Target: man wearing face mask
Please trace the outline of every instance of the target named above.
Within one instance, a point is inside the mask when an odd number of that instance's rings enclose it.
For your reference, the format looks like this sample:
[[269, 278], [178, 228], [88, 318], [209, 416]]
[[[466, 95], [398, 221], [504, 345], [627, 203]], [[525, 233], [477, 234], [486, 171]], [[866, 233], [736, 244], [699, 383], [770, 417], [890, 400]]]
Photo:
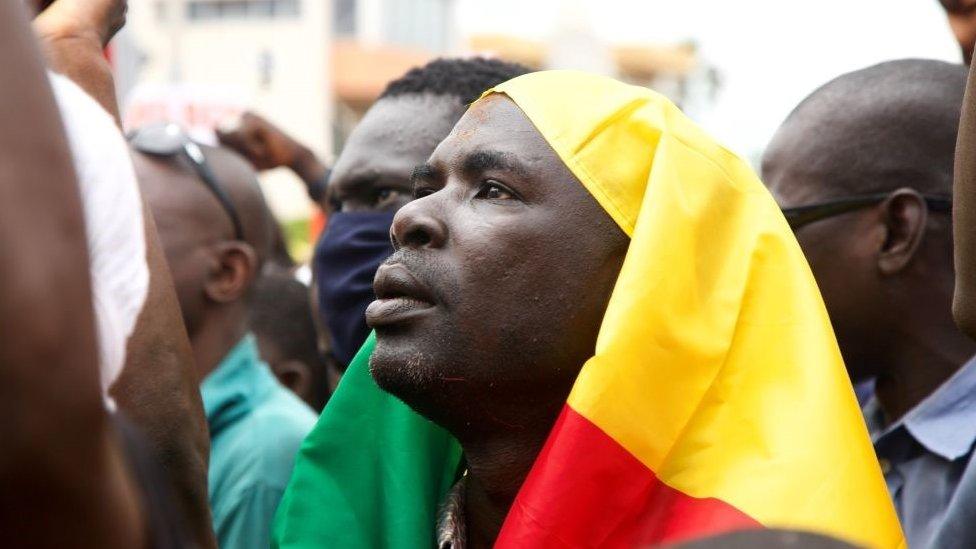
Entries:
[[314, 265], [320, 318], [327, 331], [337, 363], [344, 370], [369, 334], [364, 315], [366, 307], [374, 299], [373, 278], [380, 263], [392, 253], [389, 232], [394, 213], [412, 199], [411, 175], [414, 167], [423, 163], [474, 100], [486, 89], [529, 71], [525, 66], [490, 59], [439, 59], [412, 70], [399, 79], [391, 82], [352, 133], [331, 172], [309, 149], [257, 115], [246, 113], [239, 128], [220, 135], [221, 142], [245, 155], [259, 170], [285, 166], [293, 170], [306, 184], [310, 195], [326, 211], [336, 210], [330, 215], [328, 227], [316, 247]]

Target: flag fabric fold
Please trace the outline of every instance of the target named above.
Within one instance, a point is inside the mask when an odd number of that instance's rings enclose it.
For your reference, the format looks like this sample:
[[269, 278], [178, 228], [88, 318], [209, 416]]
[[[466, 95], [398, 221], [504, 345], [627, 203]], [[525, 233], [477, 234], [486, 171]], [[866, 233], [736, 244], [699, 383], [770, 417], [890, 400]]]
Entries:
[[460, 446], [447, 432], [418, 415], [398, 399], [381, 390], [370, 377], [368, 361], [375, 344], [375, 336], [371, 335], [355, 357], [315, 427], [303, 443], [296, 460], [292, 477], [276, 513], [273, 529], [273, 547], [293, 549], [331, 548], [364, 549], [370, 548], [428, 549], [434, 545], [437, 506], [456, 480], [461, 456]]
[[819, 291], [795, 238], [770, 194], [744, 162], [717, 144], [660, 94], [606, 78], [573, 71], [547, 71], [518, 77], [486, 93], [504, 94], [518, 105], [567, 166], [632, 240], [599, 333], [594, 356], [584, 365], [564, 409], [506, 519], [496, 547], [625, 547], [698, 538], [737, 529], [771, 527], [816, 531], [868, 547], [895, 549], [906, 544], [841, 358]]

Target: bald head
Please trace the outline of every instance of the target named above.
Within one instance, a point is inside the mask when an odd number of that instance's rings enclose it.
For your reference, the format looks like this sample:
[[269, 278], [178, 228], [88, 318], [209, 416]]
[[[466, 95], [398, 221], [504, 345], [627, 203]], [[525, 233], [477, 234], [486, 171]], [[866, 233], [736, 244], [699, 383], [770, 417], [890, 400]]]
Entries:
[[[970, 356], [973, 348], [955, 330], [949, 312], [953, 281], [951, 226], [947, 210], [935, 201], [951, 195], [955, 144], [968, 71], [963, 66], [928, 60], [902, 60], [880, 64], [836, 78], [810, 95], [790, 114], [770, 143], [763, 160], [763, 178], [782, 207], [811, 206], [834, 200], [870, 195], [876, 197], [848, 210], [820, 210], [822, 216], [794, 229], [796, 237], [816, 278], [848, 369], [855, 380], [875, 378], [886, 411], [896, 418], [912, 403], [910, 398], [892, 398], [894, 383], [924, 370], [907, 370], [910, 341], [939, 342], [930, 347], [944, 352], [943, 357]], [[933, 377], [911, 386], [923, 388], [940, 381]]]
[[[237, 212], [242, 226], [243, 241], [237, 240], [230, 216], [213, 193], [199, 177], [187, 159], [180, 157], [160, 157], [134, 152], [134, 161], [142, 192], [153, 214], [191, 336], [199, 329], [211, 310], [236, 305], [245, 298], [271, 247], [273, 224], [253, 170], [243, 158], [226, 149], [206, 147], [203, 152], [218, 183], [227, 195]], [[239, 316], [234, 321], [244, 322], [243, 305]]]
[[953, 159], [956, 135], [967, 76], [965, 67], [932, 60], [900, 60], [884, 63], [840, 76], [817, 90], [798, 105], [776, 133], [765, 154], [762, 167], [763, 178], [786, 207], [826, 199], [893, 190], [900, 187], [911, 187], [921, 192], [948, 195], [951, 191]]

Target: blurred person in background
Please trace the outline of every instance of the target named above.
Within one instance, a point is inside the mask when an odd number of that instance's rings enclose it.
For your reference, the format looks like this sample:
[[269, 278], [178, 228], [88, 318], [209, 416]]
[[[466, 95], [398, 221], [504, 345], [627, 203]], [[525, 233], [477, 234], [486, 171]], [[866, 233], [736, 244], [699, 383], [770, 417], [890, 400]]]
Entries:
[[329, 396], [329, 383], [326, 362], [328, 358], [320, 354], [308, 286], [286, 273], [264, 273], [255, 286], [253, 299], [249, 308], [249, 325], [256, 338], [261, 357], [269, 366], [280, 382], [300, 397], [317, 412], [321, 412]]
[[86, 213], [89, 244], [92, 261], [93, 290], [103, 366], [103, 383], [111, 403], [146, 436], [151, 451], [172, 481], [192, 540], [205, 548], [214, 544], [207, 497], [206, 476], [209, 444], [200, 396], [196, 385], [192, 355], [169, 274], [150, 213], [144, 211], [128, 151], [117, 125], [118, 115], [112, 72], [102, 50], [125, 22], [126, 2], [118, 0], [59, 0], [33, 4], [29, 7], [45, 9], [32, 21], [50, 69], [71, 78], [52, 76], [74, 157]]
[[976, 0], [938, 0], [946, 12], [951, 30], [959, 45], [965, 64], [970, 65], [972, 61], [974, 48], [976, 44]]
[[247, 318], [255, 281], [271, 251], [274, 226], [252, 168], [244, 159], [229, 150], [197, 146], [175, 125], [151, 125], [130, 135], [139, 182], [158, 226], [193, 349], [211, 440], [209, 479], [210, 501], [218, 543], [222, 549], [268, 548], [271, 519], [289, 477], [297, 449], [317, 418], [307, 405], [281, 385], [260, 357], [255, 339], [248, 331]]
[[963, 66], [934, 61], [906, 60], [885, 63], [838, 77], [801, 102], [777, 131], [762, 161], [764, 179], [786, 213], [817, 279], [852, 380], [876, 378], [876, 394], [863, 409], [885, 477], [911, 548], [971, 548], [976, 538], [976, 523], [958, 516], [976, 503], [976, 492], [959, 480], [968, 472], [976, 435], [976, 345], [956, 329], [950, 312], [954, 282], [950, 209], [954, 150], [967, 73]]
[[304, 181], [311, 197], [326, 211], [332, 211], [325, 231], [315, 248], [313, 266], [319, 319], [326, 328], [330, 349], [343, 372], [369, 334], [364, 315], [366, 307], [375, 297], [372, 286], [376, 269], [392, 252], [389, 233], [394, 213], [412, 199], [413, 186], [410, 178], [414, 168], [424, 163], [439, 141], [445, 137], [469, 104], [476, 100], [484, 90], [530, 70], [526, 67], [497, 60], [473, 58], [469, 59], [439, 59], [412, 70], [389, 85], [355, 128], [331, 170], [307, 148], [258, 115], [246, 114], [235, 131], [220, 134], [222, 143], [244, 154], [259, 170], [287, 166]]

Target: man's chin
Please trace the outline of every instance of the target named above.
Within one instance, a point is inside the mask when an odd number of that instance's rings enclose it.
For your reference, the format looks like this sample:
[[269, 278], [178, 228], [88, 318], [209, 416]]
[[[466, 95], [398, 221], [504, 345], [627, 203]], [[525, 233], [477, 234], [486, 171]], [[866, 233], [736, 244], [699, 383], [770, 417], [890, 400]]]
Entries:
[[446, 381], [444, 376], [437, 366], [437, 361], [431, 355], [388, 340], [378, 335], [375, 349], [370, 358], [370, 374], [380, 388], [398, 398], [424, 417], [449, 429], [447, 418], [455, 407], [453, 403], [457, 398], [452, 389], [459, 389]]

